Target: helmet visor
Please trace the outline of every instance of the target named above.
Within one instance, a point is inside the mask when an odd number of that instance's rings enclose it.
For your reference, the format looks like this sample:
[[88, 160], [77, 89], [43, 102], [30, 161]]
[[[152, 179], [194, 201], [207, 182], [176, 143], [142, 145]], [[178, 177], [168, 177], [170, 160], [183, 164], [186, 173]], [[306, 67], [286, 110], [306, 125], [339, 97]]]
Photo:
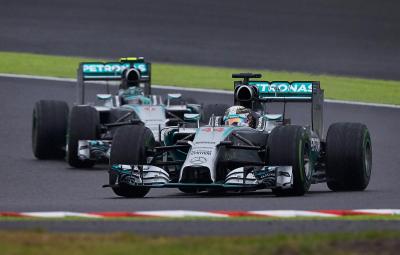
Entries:
[[247, 119], [246, 117], [238, 116], [236, 117], [227, 118], [227, 120], [225, 122], [226, 125], [233, 126], [242, 126], [246, 124], [247, 124]]

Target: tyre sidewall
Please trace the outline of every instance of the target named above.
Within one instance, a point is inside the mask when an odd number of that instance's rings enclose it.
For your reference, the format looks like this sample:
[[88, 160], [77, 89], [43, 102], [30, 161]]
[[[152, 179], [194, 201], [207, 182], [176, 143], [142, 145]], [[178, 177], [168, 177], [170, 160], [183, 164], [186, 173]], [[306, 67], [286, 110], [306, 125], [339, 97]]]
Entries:
[[359, 123], [335, 123], [330, 126], [327, 135], [327, 147], [326, 151], [327, 157], [326, 171], [327, 175], [327, 184], [330, 189], [334, 191], [359, 190], [364, 190], [368, 185], [371, 177], [372, 159], [372, 147], [370, 135], [366, 126]]
[[[294, 195], [300, 196], [305, 194], [309, 190], [311, 183], [311, 178], [313, 170], [313, 165], [312, 158], [310, 154], [310, 139], [308, 134], [304, 128], [300, 126], [278, 126], [271, 133], [267, 143], [267, 151], [270, 166], [279, 165], [283, 166], [288, 165], [292, 166], [293, 185], [292, 188], [284, 189], [278, 188], [272, 190], [277, 195], [289, 196]], [[306, 173], [304, 163], [305, 163], [304, 154], [308, 154], [309, 164], [309, 170], [307, 176]]]
[[32, 149], [35, 157], [42, 159], [63, 158], [65, 155], [65, 149], [64, 151], [69, 108], [66, 102], [53, 100], [40, 100], [35, 105], [32, 116]]
[[83, 160], [79, 159], [78, 154], [78, 144], [79, 140], [96, 140], [98, 137], [99, 119], [99, 115], [97, 111], [94, 107], [90, 106], [74, 106], [71, 111], [68, 128], [67, 142], [68, 146], [67, 155], [67, 160], [70, 165], [77, 168], [88, 168], [92, 167], [96, 162], [92, 160]]

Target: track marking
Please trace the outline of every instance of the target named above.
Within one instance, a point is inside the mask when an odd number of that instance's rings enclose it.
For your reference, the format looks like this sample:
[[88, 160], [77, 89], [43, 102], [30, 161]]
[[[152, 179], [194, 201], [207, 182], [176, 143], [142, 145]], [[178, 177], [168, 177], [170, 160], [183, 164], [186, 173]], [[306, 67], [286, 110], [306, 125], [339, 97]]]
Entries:
[[311, 211], [291, 210], [268, 210], [264, 211], [251, 211], [251, 213], [258, 215], [274, 217], [324, 217], [336, 217], [340, 215], [334, 214], [321, 212], [315, 211]]
[[216, 218], [214, 219], [229, 218], [254, 217], [275, 218], [279, 217], [284, 218], [309, 217], [335, 218], [345, 216], [389, 216], [400, 215], [400, 209], [357, 209], [353, 210], [268, 210], [246, 211], [204, 211], [182, 210], [169, 210], [147, 211], [123, 212], [91, 212], [87, 213], [81, 212], [57, 211], [39, 212], [0, 212], [0, 218], [5, 217], [41, 218], [55, 219], [58, 218], [74, 217], [98, 219], [103, 218], [185, 218]]
[[101, 216], [92, 214], [76, 212], [71, 212], [58, 211], [54, 212], [25, 212], [21, 213], [21, 216], [30, 217], [50, 218], [57, 218], [74, 217], [93, 218], [104, 218]]
[[229, 217], [229, 215], [218, 213], [202, 211], [181, 210], [162, 210], [158, 211], [138, 211], [137, 213], [141, 215], [155, 216], [162, 217], [177, 217], [181, 218], [188, 217], [209, 217], [218, 218]]
[[[157, 89], [172, 90], [188, 91], [208, 93], [214, 93], [232, 95], [233, 93], [232, 91], [212, 89], [192, 88], [174, 86], [162, 85], [152, 85], [152, 87]], [[0, 77], [15, 78], [31, 79], [42, 80], [59, 81], [66, 82], [76, 82], [76, 79], [68, 78], [62, 78], [46, 76], [38, 76], [30, 75], [14, 74], [0, 73]], [[400, 105], [386, 104], [374, 103], [370, 103], [354, 101], [336, 100], [328, 99], [323, 100], [328, 103], [342, 104], [353, 105], [365, 106], [380, 107], [400, 109]], [[103, 84], [107, 82], [90, 82], [93, 83], [98, 83]]]

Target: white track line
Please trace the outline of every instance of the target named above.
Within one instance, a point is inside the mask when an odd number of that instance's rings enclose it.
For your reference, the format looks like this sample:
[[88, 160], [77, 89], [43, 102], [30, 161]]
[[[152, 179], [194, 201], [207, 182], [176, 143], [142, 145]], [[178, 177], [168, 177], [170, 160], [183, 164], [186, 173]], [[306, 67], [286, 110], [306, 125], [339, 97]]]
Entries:
[[400, 209], [359, 209], [355, 210], [352, 211], [356, 212], [367, 213], [374, 214], [391, 215], [400, 215]]
[[[30, 212], [0, 212], [0, 218], [3, 216], [18, 216], [38, 218], [60, 218], [71, 217], [94, 218], [108, 218], [141, 217], [154, 217], [177, 218], [196, 217], [219, 218], [232, 218], [243, 217], [237, 212], [232, 212], [228, 211], [220, 212], [184, 210], [160, 210], [156, 211], [146, 211], [124, 212], [115, 212], [112, 214], [108, 215], [102, 212], [84, 213], [80, 212], [58, 211]], [[372, 216], [380, 216], [400, 215], [400, 209], [356, 209], [352, 210], [331, 210], [328, 212], [323, 212], [304, 210], [268, 210], [246, 211], [239, 211], [242, 215], [247, 216], [275, 217], [293, 218], [296, 217], [332, 217], [353, 216], [357, 216], [357, 213], [361, 213]]]
[[23, 216], [33, 217], [46, 218], [57, 218], [72, 217], [76, 217], [95, 218], [104, 218], [101, 216], [86, 213], [72, 212], [56, 211], [54, 212], [24, 212], [20, 214]]
[[0, 73], [0, 77], [17, 78], [31, 79], [44, 80], [58, 81], [69, 82], [74, 82], [78, 81], [76, 79], [68, 78], [62, 78], [46, 76], [38, 76], [30, 75], [16, 74]]
[[338, 217], [338, 215], [329, 213], [316, 212], [312, 211], [292, 210], [266, 210], [264, 211], [250, 211], [250, 213], [264, 216], [279, 217]]
[[186, 217], [214, 217], [221, 218], [228, 217], [230, 216], [218, 213], [217, 213], [202, 211], [179, 210], [178, 210], [163, 210], [159, 211], [136, 211], [137, 214], [142, 215], [154, 216], [163, 217], [177, 217], [181, 218]]
[[[192, 88], [181, 87], [177, 86], [159, 85], [152, 85], [153, 88], [169, 90], [169, 89], [173, 90], [188, 91], [199, 92], [210, 93], [225, 94], [232, 95], [232, 91], [212, 89]], [[0, 77], [17, 78], [29, 79], [46, 80], [54, 81], [71, 82], [76, 82], [76, 79], [68, 78], [62, 78], [46, 76], [40, 76], [30, 75], [16, 74], [0, 73]], [[325, 102], [330, 103], [342, 104], [355, 105], [365, 106], [380, 107], [400, 109], [400, 105], [386, 104], [375, 103], [371, 103], [352, 101], [325, 99]], [[106, 83], [104, 82], [90, 82], [93, 83]]]

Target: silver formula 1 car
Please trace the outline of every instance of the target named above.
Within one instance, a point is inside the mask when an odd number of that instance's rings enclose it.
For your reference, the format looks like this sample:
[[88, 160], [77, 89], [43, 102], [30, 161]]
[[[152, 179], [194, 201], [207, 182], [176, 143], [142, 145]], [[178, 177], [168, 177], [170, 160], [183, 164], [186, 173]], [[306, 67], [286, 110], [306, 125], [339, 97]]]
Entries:
[[[186, 103], [180, 94], [169, 94], [164, 101], [162, 97], [151, 94], [151, 65], [142, 58], [123, 58], [118, 62], [91, 62], [81, 63], [78, 69], [77, 103], [70, 111], [66, 102], [51, 100], [42, 100], [36, 103], [33, 114], [32, 141], [34, 155], [40, 159], [46, 159], [66, 156], [68, 162], [72, 167], [83, 168], [91, 167], [98, 161], [108, 162], [110, 149], [115, 129], [119, 126], [134, 123], [141, 123], [149, 129], [157, 140], [163, 141], [163, 137], [159, 138], [161, 130], [170, 125], [174, 125], [178, 122], [182, 122], [184, 113], [199, 113], [200, 105]], [[87, 103], [85, 99], [87, 82], [106, 82], [107, 94], [97, 94], [97, 104]], [[117, 82], [119, 88], [116, 96], [110, 93], [110, 82]]]
[[[207, 126], [195, 128], [182, 125], [162, 129], [163, 143], [157, 142], [151, 130], [145, 126], [136, 124], [121, 126], [116, 132], [111, 150], [109, 177], [109, 184], [103, 186], [111, 187], [117, 195], [127, 197], [143, 197], [153, 188], [179, 188], [182, 192], [193, 193], [204, 191], [252, 191], [262, 189], [271, 189], [275, 195], [304, 195], [309, 189], [311, 184], [325, 182], [332, 191], [347, 190], [364, 190], [370, 181], [372, 162], [372, 150], [369, 132], [365, 125], [357, 123], [336, 123], [330, 126], [326, 138], [323, 138], [323, 92], [319, 82], [309, 81], [283, 82], [273, 82], [249, 80], [253, 78], [261, 78], [260, 74], [237, 74], [232, 77], [243, 79], [234, 83], [234, 98], [235, 106], [228, 108], [224, 116], [212, 116]], [[290, 125], [290, 120], [285, 118], [285, 112], [273, 115], [269, 111], [269, 103], [282, 102], [286, 105], [292, 102], [302, 102], [310, 104], [311, 114], [311, 122], [309, 126]], [[189, 119], [198, 119], [197, 115], [185, 115]]]

